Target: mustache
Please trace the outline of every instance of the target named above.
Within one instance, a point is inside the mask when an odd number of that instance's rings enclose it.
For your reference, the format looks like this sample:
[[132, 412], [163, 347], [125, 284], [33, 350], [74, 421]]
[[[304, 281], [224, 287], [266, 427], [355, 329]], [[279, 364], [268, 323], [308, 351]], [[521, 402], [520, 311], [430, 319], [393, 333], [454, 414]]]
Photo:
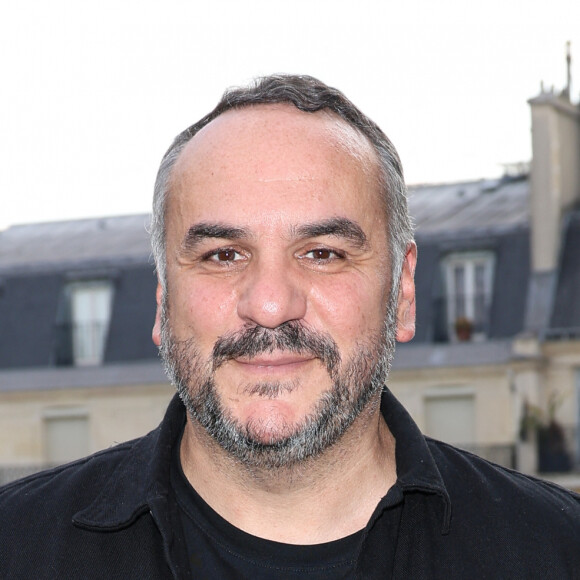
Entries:
[[297, 354], [309, 354], [319, 359], [326, 367], [332, 378], [337, 371], [341, 361], [338, 345], [328, 334], [311, 330], [298, 321], [294, 320], [285, 323], [275, 328], [269, 328], [258, 326], [247, 326], [238, 331], [226, 334], [217, 339], [212, 352], [213, 370], [217, 370], [221, 365], [230, 360], [242, 357], [250, 359], [260, 354], [278, 351], [285, 351]]

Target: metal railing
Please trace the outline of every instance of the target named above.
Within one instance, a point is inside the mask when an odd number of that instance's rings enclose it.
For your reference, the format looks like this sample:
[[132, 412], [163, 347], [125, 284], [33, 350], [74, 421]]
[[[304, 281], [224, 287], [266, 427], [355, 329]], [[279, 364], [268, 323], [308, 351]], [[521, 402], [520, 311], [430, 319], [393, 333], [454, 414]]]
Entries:
[[[434, 298], [432, 306], [433, 310], [432, 314], [433, 342], [450, 342], [456, 339], [456, 335], [453, 321], [449, 320], [447, 296]], [[471, 332], [472, 336], [487, 336], [490, 332], [490, 308], [488, 304], [480, 318], [480, 320], [472, 321], [473, 325]], [[466, 295], [465, 299], [473, 299]]]
[[563, 427], [558, 425], [556, 428], [546, 428], [537, 435], [538, 471], [541, 473], [561, 473], [580, 472], [580, 430], [576, 427]]
[[515, 445], [506, 444], [504, 445], [487, 445], [467, 444], [465, 445], [456, 445], [459, 447], [493, 463], [512, 469], [517, 469], [516, 453], [516, 449]]
[[[542, 473], [557, 472], [563, 473], [572, 472], [580, 472], [580, 429], [573, 427], [562, 428], [565, 436], [565, 446], [540, 450], [540, 446], [537, 447], [538, 457], [538, 471]], [[466, 444], [456, 446], [494, 463], [512, 469], [518, 469], [516, 449], [516, 444], [488, 445]], [[24, 465], [0, 465], [0, 486], [18, 479], [55, 466], [53, 464], [40, 463]]]
[[44, 464], [11, 465], [0, 465], [0, 486], [25, 477], [49, 468], [54, 467], [54, 465], [42, 463]]
[[[516, 468], [515, 449], [515, 445], [473, 445], [460, 445], [457, 446], [494, 463], [510, 468]], [[0, 465], [0, 486], [21, 478], [55, 466], [54, 464], [45, 464], [13, 465]]]
[[105, 350], [108, 328], [108, 324], [101, 321], [82, 323], [63, 323], [56, 325], [55, 334], [55, 362], [57, 366], [90, 365], [96, 365], [101, 364]]

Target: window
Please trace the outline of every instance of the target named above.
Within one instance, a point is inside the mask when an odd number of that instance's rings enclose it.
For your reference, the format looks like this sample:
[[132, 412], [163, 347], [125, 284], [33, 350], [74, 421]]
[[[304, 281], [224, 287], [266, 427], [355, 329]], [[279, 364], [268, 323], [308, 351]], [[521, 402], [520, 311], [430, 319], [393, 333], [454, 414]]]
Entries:
[[89, 425], [87, 413], [81, 409], [51, 409], [45, 412], [44, 421], [44, 431], [45, 459], [48, 464], [55, 465], [65, 463], [85, 456], [90, 452], [89, 437]]
[[110, 321], [113, 295], [113, 284], [108, 280], [73, 282], [66, 286], [57, 319], [57, 334], [56, 365], [67, 365], [84, 366], [101, 364], [104, 356]]
[[98, 365], [103, 361], [104, 349], [109, 325], [112, 297], [112, 285], [108, 282], [84, 282], [71, 285], [71, 299], [73, 350], [75, 365]]
[[483, 338], [487, 333], [489, 321], [489, 312], [492, 296], [493, 268], [493, 254], [489, 252], [451, 254], [444, 260], [444, 275], [446, 290], [446, 300], [448, 336], [455, 340], [465, 340]]
[[426, 434], [434, 438], [454, 445], [467, 446], [475, 442], [475, 401], [474, 394], [460, 394], [437, 396], [430, 396], [425, 399], [425, 412]]

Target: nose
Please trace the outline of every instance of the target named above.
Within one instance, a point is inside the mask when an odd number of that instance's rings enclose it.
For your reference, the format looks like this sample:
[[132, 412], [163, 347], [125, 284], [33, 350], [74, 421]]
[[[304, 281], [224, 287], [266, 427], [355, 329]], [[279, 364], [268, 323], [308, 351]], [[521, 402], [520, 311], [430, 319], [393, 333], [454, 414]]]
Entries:
[[303, 283], [300, 278], [300, 274], [282, 261], [270, 261], [262, 260], [251, 265], [245, 273], [241, 286], [237, 308], [238, 316], [243, 320], [267, 328], [275, 328], [288, 321], [301, 319], [305, 316], [307, 308], [307, 298]]

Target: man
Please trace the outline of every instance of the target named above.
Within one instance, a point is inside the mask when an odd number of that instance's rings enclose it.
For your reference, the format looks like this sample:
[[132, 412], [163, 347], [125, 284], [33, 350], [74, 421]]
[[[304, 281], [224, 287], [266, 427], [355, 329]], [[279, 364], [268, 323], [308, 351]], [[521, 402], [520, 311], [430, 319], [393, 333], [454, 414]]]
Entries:
[[143, 438], [8, 486], [0, 495], [3, 533], [0, 538], [0, 571], [6, 578], [565, 578], [580, 577], [580, 507], [577, 495], [499, 467], [451, 447], [425, 438], [385, 386], [396, 339], [405, 342], [413, 337], [415, 313], [413, 276], [416, 258], [399, 158], [385, 134], [340, 93], [309, 77], [275, 76], [262, 79], [251, 87], [228, 92], [214, 111], [178, 136], [162, 161], [155, 189], [152, 237], [159, 280], [154, 338], [177, 393], [160, 428]]

